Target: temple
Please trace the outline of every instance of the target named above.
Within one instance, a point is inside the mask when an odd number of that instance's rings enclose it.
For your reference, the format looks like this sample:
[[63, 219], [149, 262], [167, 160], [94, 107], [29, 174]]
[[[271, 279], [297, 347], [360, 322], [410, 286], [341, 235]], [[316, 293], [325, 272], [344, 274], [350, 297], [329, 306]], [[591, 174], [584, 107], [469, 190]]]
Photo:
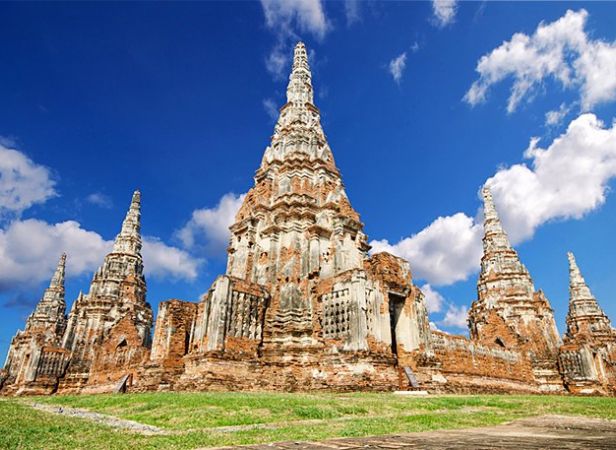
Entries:
[[18, 331], [12, 340], [4, 369], [5, 373], [0, 380], [0, 387], [3, 393], [18, 394], [46, 394], [55, 391], [59, 375], [63, 374], [69, 361], [69, 352], [61, 346], [62, 337], [66, 327], [65, 274], [66, 254], [62, 254], [50, 283], [32, 314], [28, 317], [24, 331]]
[[562, 390], [562, 382], [558, 372], [557, 361], [558, 349], [561, 343], [551, 307], [547, 298], [541, 290], [536, 291], [529, 272], [519, 259], [517, 252], [512, 248], [507, 235], [503, 229], [489, 189], [485, 187], [482, 191], [484, 203], [484, 222], [483, 255], [477, 289], [478, 298], [472, 305], [469, 312], [470, 335], [472, 340], [485, 344], [495, 344], [503, 348], [516, 349], [529, 357], [534, 375], [544, 391]]
[[93, 277], [87, 294], [79, 293], [67, 318], [64, 294], [65, 255], [35, 311], [14, 338], [0, 380], [1, 393], [8, 395], [88, 392], [133, 392], [171, 390], [427, 390], [431, 392], [496, 392], [612, 394], [616, 385], [615, 346], [616, 333], [590, 293], [571, 254], [571, 299], [564, 345], [560, 338], [548, 299], [534, 284], [503, 229], [490, 190], [484, 188], [484, 251], [475, 299], [468, 314], [470, 338], [430, 329], [423, 292], [414, 284], [408, 261], [388, 253], [371, 253], [359, 214], [351, 205], [320, 122], [320, 110], [315, 106], [311, 75], [304, 43], [296, 44], [286, 98], [250, 190], [231, 225], [226, 268], [197, 303], [175, 299], [161, 302], [152, 333], [153, 312], [146, 300], [146, 284], [141, 247], [141, 193], [136, 191], [114, 245]]
[[567, 329], [560, 355], [560, 362], [562, 369], [564, 382], [569, 391], [580, 394], [593, 394], [614, 395], [616, 391], [616, 331], [590, 291], [577, 265], [574, 255], [569, 253], [570, 293], [569, 308], [566, 320]]
[[[349, 389], [361, 387], [369, 389], [389, 389], [398, 385], [400, 374], [395, 362], [397, 358], [404, 359], [408, 354], [429, 352], [430, 334], [423, 294], [413, 285], [408, 262], [387, 254], [368, 256], [369, 249], [359, 215], [351, 205], [320, 122], [320, 112], [314, 104], [312, 83], [305, 46], [301, 43], [296, 46], [287, 91], [287, 102], [281, 108], [271, 141], [256, 172], [254, 186], [247, 194], [231, 228], [226, 274], [218, 277], [194, 311], [188, 306], [163, 304], [164, 316], [159, 321], [161, 328], [172, 322], [187, 322], [186, 314], [195, 315], [184, 360], [185, 370], [170, 386], [184, 389], [245, 389], [268, 388], [289, 390], [318, 388]], [[168, 335], [157, 330], [154, 348], [163, 348]], [[146, 373], [147, 384], [153, 382]]]

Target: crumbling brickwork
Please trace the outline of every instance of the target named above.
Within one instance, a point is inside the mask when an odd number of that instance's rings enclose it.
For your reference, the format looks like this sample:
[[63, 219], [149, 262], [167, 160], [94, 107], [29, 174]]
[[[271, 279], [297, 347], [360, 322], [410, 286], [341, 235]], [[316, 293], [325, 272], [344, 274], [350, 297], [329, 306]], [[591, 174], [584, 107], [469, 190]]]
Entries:
[[570, 391], [580, 394], [616, 394], [616, 332], [587, 285], [577, 265], [574, 255], [569, 252], [570, 290], [569, 312], [566, 319], [567, 327], [563, 345], [560, 350], [559, 360], [565, 384]]
[[[281, 109], [271, 142], [255, 175], [255, 185], [248, 193], [231, 229], [227, 272], [216, 280], [199, 305], [189, 353], [186, 357], [186, 372], [179, 382], [195, 388], [196, 381], [211, 377], [221, 384], [294, 389], [308, 386], [348, 389], [355, 385], [396, 388], [399, 378], [394, 367], [397, 350], [417, 351], [422, 343], [429, 342], [429, 330], [425, 307], [417, 307], [422, 301], [412, 283], [408, 263], [390, 255], [367, 256], [369, 248], [359, 216], [348, 200], [338, 169], [320, 124], [320, 112], [314, 105], [311, 77], [304, 44], [297, 44], [287, 92], [287, 102]], [[235, 379], [239, 369], [223, 376], [214, 373], [230, 361], [249, 361], [250, 369], [241, 381]], [[389, 306], [395, 296], [396, 318], [392, 317]], [[393, 337], [391, 322], [396, 319]]]
[[478, 295], [469, 312], [470, 339], [431, 330], [424, 295], [414, 283], [408, 261], [387, 253], [370, 254], [360, 215], [352, 208], [320, 122], [320, 112], [314, 104], [311, 75], [305, 47], [301, 42], [295, 47], [286, 100], [251, 188], [231, 225], [226, 272], [218, 277], [197, 304], [175, 299], [160, 303], [152, 340], [152, 312], [147, 300], [141, 253], [141, 194], [136, 191], [112, 250], [94, 275], [87, 295], [80, 293], [66, 318], [64, 292], [65, 255], [61, 260], [48, 288], [22, 331], [13, 338], [4, 370], [0, 371], [0, 389], [3, 394], [29, 394], [171, 390], [367, 390], [426, 389], [443, 392], [541, 392], [591, 394], [614, 394], [616, 386], [616, 333], [594, 299], [570, 254], [570, 305], [565, 340], [562, 347], [550, 305], [542, 291], [536, 291], [531, 278], [503, 230], [489, 190], [484, 189], [484, 251], [477, 288]]
[[469, 310], [469, 321], [471, 340], [482, 344], [496, 345], [505, 349], [516, 350], [530, 358], [535, 378], [541, 389], [548, 392], [562, 391], [563, 387], [558, 370], [558, 349], [561, 343], [549, 302], [542, 291], [536, 291], [529, 273], [525, 266], [520, 262], [517, 252], [513, 249], [505, 232], [502, 227], [489, 188], [484, 188], [482, 192], [484, 200], [484, 235], [483, 242], [484, 252], [481, 262], [481, 269], [477, 287], [478, 297]]
[[68, 362], [68, 353], [60, 347], [62, 336], [66, 326], [66, 319], [65, 286], [64, 288], [66, 254], [62, 254], [50, 283], [32, 314], [27, 319], [25, 329], [18, 332], [12, 340], [5, 366], [6, 373], [3, 382], [5, 386], [5, 391], [18, 394], [46, 394], [51, 393], [55, 390], [58, 379], [63, 374]]

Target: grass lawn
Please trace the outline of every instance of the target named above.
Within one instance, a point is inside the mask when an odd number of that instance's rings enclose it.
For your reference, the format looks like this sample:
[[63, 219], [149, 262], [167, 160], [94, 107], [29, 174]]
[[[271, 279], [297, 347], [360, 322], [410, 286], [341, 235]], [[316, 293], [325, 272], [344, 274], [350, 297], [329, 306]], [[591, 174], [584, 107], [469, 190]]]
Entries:
[[[493, 425], [518, 418], [546, 414], [582, 415], [616, 420], [616, 399], [545, 396], [435, 396], [424, 398], [401, 397], [385, 393], [311, 394], [237, 393], [148, 393], [144, 394], [42, 397], [22, 399], [0, 399], [0, 449], [57, 449], [76, 448], [99, 449], [140, 449], [159, 448], [180, 449], [291, 440], [314, 440], [335, 437], [359, 436]], [[32, 409], [27, 403], [31, 401], [86, 409], [163, 428], [172, 434], [149, 436], [118, 430], [83, 419], [60, 416]]]

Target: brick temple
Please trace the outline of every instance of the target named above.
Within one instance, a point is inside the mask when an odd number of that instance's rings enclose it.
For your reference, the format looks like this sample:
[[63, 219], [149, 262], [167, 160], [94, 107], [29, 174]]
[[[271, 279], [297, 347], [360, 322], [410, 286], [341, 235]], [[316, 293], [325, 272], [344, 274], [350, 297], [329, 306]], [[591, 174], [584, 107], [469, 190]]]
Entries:
[[147, 301], [141, 245], [141, 193], [135, 192], [114, 246], [94, 275], [87, 294], [80, 293], [67, 316], [64, 285], [66, 255], [62, 255], [49, 286], [23, 329], [13, 337], [4, 369], [0, 373], [0, 389], [4, 395], [175, 390], [426, 390], [436, 392], [541, 392], [613, 395], [616, 389], [616, 333], [587, 286], [574, 259], [570, 253], [570, 306], [564, 340], [558, 333], [550, 304], [541, 290], [536, 290], [530, 275], [509, 242], [488, 188], [483, 189], [485, 224], [484, 248], [477, 292], [468, 316], [470, 339], [430, 329], [423, 292], [413, 283], [409, 262], [386, 252], [371, 254], [360, 217], [350, 203], [320, 121], [320, 112], [314, 104], [311, 76], [305, 46], [300, 42], [295, 48], [287, 96], [251, 188], [231, 227], [226, 272], [218, 277], [198, 303], [172, 299], [160, 303], [154, 328], [152, 309]]

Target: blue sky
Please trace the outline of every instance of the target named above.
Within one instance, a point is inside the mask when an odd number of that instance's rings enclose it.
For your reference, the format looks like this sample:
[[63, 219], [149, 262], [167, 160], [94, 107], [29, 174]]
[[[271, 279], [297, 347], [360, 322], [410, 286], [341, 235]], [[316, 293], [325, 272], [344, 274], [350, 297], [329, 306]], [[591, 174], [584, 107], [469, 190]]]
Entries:
[[460, 334], [464, 310], [474, 300], [481, 239], [479, 189], [488, 179], [505, 226], [538, 287], [544, 289], [554, 308], [559, 329], [563, 332], [568, 296], [567, 250], [574, 251], [586, 279], [609, 316], [616, 317], [616, 200], [613, 193], [616, 174], [616, 3], [502, 2], [420, 2], [392, 3], [298, 1], [282, 3], [266, 0], [252, 3], [2, 3], [0, 94], [0, 353], [4, 354], [12, 337], [40, 297], [61, 251], [69, 251], [67, 299], [70, 306], [80, 289], [87, 291], [90, 278], [118, 231], [134, 188], [142, 189], [148, 299], [156, 310], [159, 302], [172, 297], [195, 301], [225, 267], [226, 225], [251, 183], [274, 125], [273, 111], [283, 104], [292, 45], [301, 38], [309, 47], [317, 107], [352, 203], [360, 213], [375, 248], [393, 251], [410, 259], [417, 283], [427, 291], [437, 327]]

